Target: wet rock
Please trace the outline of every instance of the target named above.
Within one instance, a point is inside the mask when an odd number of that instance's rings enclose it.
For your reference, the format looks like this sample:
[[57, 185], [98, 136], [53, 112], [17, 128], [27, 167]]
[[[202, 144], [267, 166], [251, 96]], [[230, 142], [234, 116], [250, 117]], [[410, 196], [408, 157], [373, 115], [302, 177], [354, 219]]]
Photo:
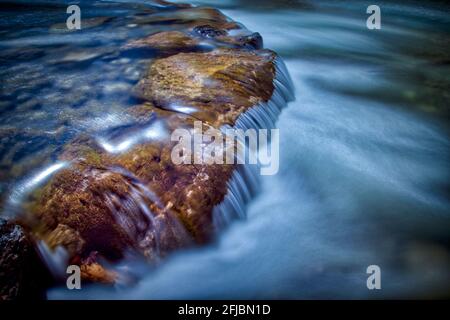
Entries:
[[238, 37], [237, 42], [238, 45], [246, 47], [250, 47], [256, 49], [262, 49], [263, 47], [263, 40], [260, 34], [256, 32], [249, 35]]
[[276, 56], [273, 52], [266, 50], [252, 51], [232, 49], [219, 49], [212, 52], [204, 53], [182, 53], [162, 59], [155, 60], [144, 77], [135, 87], [135, 93], [137, 97], [147, 100], [159, 107], [180, 112], [189, 113], [201, 120], [208, 121], [212, 126], [219, 127], [224, 124], [234, 125], [237, 118], [248, 109], [260, 102], [267, 101], [271, 97], [273, 90], [273, 81], [275, 73], [274, 61]]
[[[106, 130], [95, 139], [82, 135], [66, 147], [60, 159], [72, 162], [71, 166], [56, 173], [48, 183], [36, 193], [27, 210], [39, 223], [32, 228], [40, 230], [39, 237], [49, 242], [51, 247], [62, 245], [68, 249], [72, 258], [84, 261], [94, 252], [111, 261], [121, 259], [130, 250], [155, 261], [176, 249], [210, 240], [215, 231], [213, 223], [213, 209], [223, 201], [235, 166], [219, 164], [174, 164], [170, 155], [176, 142], [170, 140], [170, 133], [181, 128], [192, 131], [196, 119], [210, 123], [203, 128], [220, 128], [223, 124], [234, 125], [240, 115], [260, 102], [266, 102], [272, 96], [275, 71], [275, 53], [266, 50], [217, 49], [207, 53], [181, 53], [166, 58], [156, 59], [136, 87], [137, 95], [148, 102], [129, 110], [129, 114], [136, 118], [136, 123]], [[101, 272], [98, 265], [83, 266], [87, 278], [97, 278], [90, 273]], [[202, 29], [209, 33], [212, 29]]]
[[218, 29], [213, 27], [209, 25], [200, 25], [202, 26], [197, 26], [193, 28], [193, 31], [203, 37], [210, 38], [214, 38], [227, 35], [227, 31], [223, 29]]
[[263, 43], [262, 38], [259, 33], [254, 33], [250, 34], [245, 31], [240, 32], [235, 35], [229, 34], [228, 30], [207, 24], [196, 26], [189, 32], [177, 31], [165, 31], [152, 34], [144, 38], [132, 41], [123, 46], [121, 50], [125, 52], [146, 51], [154, 51], [159, 57], [163, 56], [167, 56], [182, 52], [209, 51], [217, 47], [234, 48], [259, 49], [263, 48]]
[[80, 267], [81, 276], [84, 282], [96, 283], [100, 283], [108, 285], [114, 284], [119, 278], [119, 274], [113, 271], [108, 270], [104, 267], [98, 262], [98, 252], [93, 251], [88, 257], [77, 262], [72, 260], [72, 263], [78, 264]]
[[116, 282], [118, 275], [111, 271], [106, 270], [103, 266], [98, 263], [83, 263], [80, 268], [81, 274], [82, 279], [86, 281], [94, 283], [113, 284]]
[[179, 31], [166, 31], [153, 34], [141, 39], [131, 41], [120, 48], [121, 54], [126, 56], [153, 57], [165, 57], [182, 52], [186, 52], [209, 51], [213, 49], [213, 46], [205, 42], [202, 42], [202, 39], [193, 36], [187, 33]]
[[[170, 141], [168, 135], [163, 140], [158, 139], [159, 143], [147, 143], [137, 146], [129, 151], [114, 157], [114, 162], [132, 173], [142, 181], [156, 194], [163, 205], [171, 209], [182, 222], [184, 226], [193, 237], [196, 242], [203, 243], [209, 240], [214, 233], [214, 227], [212, 223], [212, 213], [213, 207], [222, 201], [227, 191], [227, 187], [224, 181], [228, 181], [234, 169], [234, 165], [219, 164], [205, 165], [185, 164], [175, 165], [170, 157], [175, 143]], [[194, 123], [197, 119], [181, 113], [160, 110], [146, 104], [147, 113], [155, 114], [155, 121], [163, 121], [167, 134], [181, 128], [192, 130]], [[204, 131], [211, 127], [205, 126]]]
[[29, 238], [25, 233], [22, 227], [12, 222], [8, 222], [4, 219], [0, 217], [0, 300], [33, 299], [40, 298], [44, 298], [46, 283], [46, 275], [42, 277], [45, 272]]
[[[115, 222], [114, 210], [109, 208], [120, 205], [120, 199], [125, 199], [131, 192], [131, 185], [123, 175], [108, 171], [103, 166], [96, 167], [95, 163], [100, 162], [100, 158], [96, 159], [96, 155], [92, 154], [92, 164], [79, 164], [69, 169], [63, 170], [55, 176], [51, 183], [42, 190], [42, 196], [33, 211], [45, 231], [42, 238], [47, 238], [45, 232], [54, 233], [60, 224], [65, 225], [76, 232], [80, 238], [75, 240], [80, 243], [85, 243], [76, 254], [85, 255], [97, 250], [110, 259], [120, 259], [126, 248], [133, 246], [134, 242], [128, 231]], [[143, 224], [141, 230], [133, 230], [138, 237], [145, 227], [145, 219], [138, 213], [135, 217], [131, 211], [129, 216], [125, 213], [123, 219], [133, 227]]]
[[200, 41], [180, 31], [168, 31], [166, 32], [160, 32], [149, 36], [145, 38], [133, 41], [127, 44], [122, 48], [125, 50], [150, 49], [171, 52], [175, 52], [181, 50], [191, 51], [197, 46], [199, 45]]
[[81, 252], [83, 248], [85, 243], [84, 241], [78, 232], [66, 225], [62, 224], [58, 224], [56, 228], [46, 235], [45, 241], [52, 250], [59, 246], [63, 246], [67, 250], [69, 255], [74, 256]]
[[193, 241], [202, 243], [210, 239], [215, 230], [212, 221], [212, 208], [221, 202], [226, 193], [226, 182], [233, 172], [233, 165], [175, 165], [171, 159], [171, 153], [175, 142], [170, 141], [168, 133], [177, 128], [191, 129], [195, 119], [183, 114], [160, 110], [150, 105], [138, 107], [136, 113], [142, 121], [151, 121], [147, 130], [159, 130], [161, 134], [145, 141], [117, 155], [107, 153], [96, 141], [88, 138], [82, 138], [67, 147], [60, 159], [73, 161], [74, 165], [57, 173], [46, 186], [36, 193], [36, 198], [27, 209], [38, 222], [33, 228], [40, 230], [40, 238], [46, 239], [50, 246], [62, 245], [69, 249], [71, 256], [87, 257], [94, 251], [111, 260], [121, 259], [126, 251], [131, 250], [137, 251], [153, 261], [178, 248], [189, 246]]
[[263, 41], [261, 35], [258, 33], [253, 33], [249, 34], [245, 30], [232, 35], [226, 30], [217, 28], [210, 25], [201, 25], [193, 28], [193, 34], [198, 35], [204, 38], [212, 39], [216, 42], [218, 46], [223, 45], [233, 46], [238, 48], [261, 49], [263, 48]]

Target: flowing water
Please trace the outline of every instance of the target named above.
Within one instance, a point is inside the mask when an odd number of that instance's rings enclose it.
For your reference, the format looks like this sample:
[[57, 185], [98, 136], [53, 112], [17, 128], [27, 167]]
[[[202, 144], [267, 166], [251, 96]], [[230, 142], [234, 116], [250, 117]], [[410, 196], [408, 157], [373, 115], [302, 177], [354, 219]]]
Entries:
[[[450, 86], [450, 26], [449, 7], [442, 2], [376, 2], [381, 8], [382, 30], [368, 30], [366, 8], [373, 3], [365, 1], [251, 1], [225, 0], [220, 1], [194, 1], [194, 4], [216, 6], [230, 17], [263, 36], [265, 47], [275, 50], [285, 61], [295, 87], [296, 100], [281, 112], [276, 126], [280, 129], [280, 170], [277, 175], [260, 177], [260, 193], [248, 203], [246, 219], [231, 224], [211, 246], [173, 254], [155, 270], [139, 265], [145, 275], [136, 286], [113, 293], [95, 288], [79, 292], [85, 298], [307, 298], [430, 297], [447, 295], [450, 282], [450, 206], [448, 195], [450, 188], [449, 98]], [[64, 6], [36, 5], [27, 12], [16, 0], [16, 13], [1, 9], [1, 77], [2, 195], [7, 195], [13, 183], [47, 164], [49, 172], [56, 169], [54, 159], [61, 145], [80, 132], [97, 131], [134, 121], [121, 116], [122, 107], [134, 104], [126, 93], [137, 80], [149, 60], [118, 56], [116, 49], [127, 40], [170, 27], [166, 24], [136, 25], [136, 14], [142, 10], [161, 10], [144, 6], [145, 1], [95, 2], [84, 11], [85, 17], [114, 16], [113, 20], [90, 20], [93, 27], [78, 34], [61, 32], [51, 25], [65, 20]], [[370, 265], [379, 265], [382, 273], [382, 290], [368, 290], [366, 269]], [[70, 298], [74, 293], [59, 289], [49, 292], [52, 298]], [[12, 131], [20, 143], [8, 141]]]

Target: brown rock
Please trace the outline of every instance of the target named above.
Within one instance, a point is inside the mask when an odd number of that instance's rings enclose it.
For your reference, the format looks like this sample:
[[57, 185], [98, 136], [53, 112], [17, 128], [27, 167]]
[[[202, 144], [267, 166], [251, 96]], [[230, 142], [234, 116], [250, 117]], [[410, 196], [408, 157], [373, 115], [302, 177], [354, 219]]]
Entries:
[[[189, 246], [192, 242], [203, 243], [209, 240], [214, 233], [213, 218], [213, 208], [222, 202], [227, 192], [227, 183], [235, 169], [234, 165], [181, 164], [177, 165], [172, 162], [171, 153], [176, 142], [171, 141], [169, 135], [173, 130], [181, 128], [192, 130], [194, 121], [202, 120], [217, 128], [225, 124], [233, 125], [239, 116], [257, 103], [269, 100], [273, 91], [274, 64], [275, 54], [266, 50], [253, 51], [232, 49], [218, 49], [209, 53], [183, 53], [157, 60], [150, 66], [147, 76], [138, 83], [137, 88], [141, 98], [150, 101], [129, 111], [136, 116], [135, 132], [127, 128], [123, 135], [128, 138], [132, 134], [142, 135], [142, 130], [155, 130], [151, 136], [137, 142], [118, 154], [106, 152], [99, 141], [82, 135], [64, 149], [61, 159], [71, 161], [71, 166], [56, 173], [46, 186], [35, 194], [35, 198], [28, 207], [32, 217], [36, 218], [37, 223], [34, 227], [39, 237], [46, 240], [51, 248], [61, 244], [67, 248], [72, 259], [79, 257], [84, 260], [94, 252], [110, 260], [121, 259], [127, 251], [138, 252], [153, 261], [178, 248]], [[84, 266], [86, 277], [96, 278], [97, 266]], [[120, 143], [121, 131], [113, 133]]]
[[80, 268], [81, 274], [82, 279], [91, 282], [109, 284], [114, 284], [117, 279], [117, 274], [113, 272], [106, 270], [104, 267], [97, 263], [93, 263], [89, 264], [82, 264]]
[[176, 142], [171, 142], [168, 133], [177, 128], [192, 129], [195, 119], [187, 115], [161, 110], [148, 104], [135, 109], [138, 114], [146, 113], [146, 118], [151, 120], [150, 125], [160, 128], [164, 127], [166, 133], [159, 137], [147, 140], [118, 155], [108, 154], [92, 141], [88, 142], [81, 138], [86, 144], [81, 148], [79, 143], [74, 143], [73, 148], [67, 147], [62, 157], [73, 162], [72, 166], [57, 173], [45, 187], [38, 193], [36, 198], [29, 207], [32, 216], [37, 218], [38, 224], [34, 229], [40, 230], [40, 237], [46, 240], [52, 248], [63, 244], [73, 256], [87, 257], [94, 251], [107, 258], [113, 260], [121, 258], [127, 250], [135, 250], [153, 260], [177, 248], [190, 245], [193, 240], [200, 243], [207, 241], [213, 233], [212, 216], [212, 208], [221, 202], [226, 193], [226, 182], [230, 177], [233, 170], [233, 165], [174, 165], [171, 158], [172, 149]]
[[78, 232], [64, 224], [58, 224], [56, 228], [51, 231], [46, 237], [45, 240], [49, 247], [53, 249], [59, 246], [63, 246], [68, 252], [72, 256], [77, 254], [82, 251], [83, 247], [85, 243], [83, 239]]
[[172, 53], [183, 51], [194, 51], [195, 49], [200, 43], [199, 39], [190, 36], [183, 32], [179, 31], [167, 31], [165, 32], [161, 32], [154, 34], [142, 39], [132, 41], [125, 45], [122, 49], [124, 50], [147, 49], [151, 49], [161, 51], [167, 54]]
[[[76, 254], [87, 255], [92, 251], [98, 251], [110, 259], [116, 259], [121, 258], [123, 253], [128, 247], [132, 247], [143, 233], [147, 223], [140, 212], [120, 211], [120, 199], [127, 199], [131, 192], [132, 185], [126, 177], [119, 173], [110, 171], [103, 167], [98, 167], [93, 164], [80, 162], [67, 169], [58, 172], [47, 186], [42, 190], [41, 197], [33, 206], [33, 212], [44, 227], [43, 238], [52, 238], [51, 234], [62, 224], [67, 226], [81, 236], [78, 242], [85, 243]], [[123, 224], [115, 222], [118, 218], [123, 219]], [[128, 232], [128, 227], [134, 232]], [[72, 242], [72, 239], [64, 241]]]
[[213, 48], [218, 47], [233, 48], [261, 49], [263, 46], [262, 38], [259, 33], [251, 33], [244, 31], [237, 35], [231, 36], [228, 30], [215, 27], [206, 23], [206, 25], [197, 25], [188, 32], [176, 31], [164, 31], [153, 34], [141, 39], [131, 41], [121, 48], [123, 51], [144, 50], [152, 50], [157, 51], [158, 56], [167, 56], [182, 52], [209, 51]]
[[182, 53], [162, 59], [157, 59], [150, 67], [146, 76], [135, 86], [135, 94], [159, 107], [175, 111], [189, 113], [198, 119], [208, 122], [215, 127], [219, 127], [224, 124], [234, 125], [237, 118], [244, 112], [258, 103], [269, 100], [274, 89], [273, 82], [275, 74], [274, 60], [276, 56], [273, 52], [266, 50], [251, 51], [232, 49], [219, 49], [212, 52], [204, 53]]

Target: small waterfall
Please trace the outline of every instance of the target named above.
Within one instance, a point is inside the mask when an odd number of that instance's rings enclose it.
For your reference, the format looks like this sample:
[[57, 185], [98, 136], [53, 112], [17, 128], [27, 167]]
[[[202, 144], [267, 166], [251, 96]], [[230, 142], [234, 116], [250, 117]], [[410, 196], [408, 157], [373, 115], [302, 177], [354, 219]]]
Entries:
[[108, 193], [104, 194], [105, 202], [113, 215], [116, 221], [126, 232], [130, 238], [135, 240], [141, 248], [145, 250], [148, 255], [152, 257], [159, 257], [160, 250], [159, 245], [159, 236], [157, 230], [155, 230], [155, 216], [148, 206], [145, 200], [147, 199], [142, 184], [138, 184], [133, 181], [130, 181], [130, 191], [124, 199], [113, 193]]
[[[216, 230], [224, 229], [233, 219], [246, 219], [245, 206], [257, 192], [259, 183], [259, 164], [238, 164], [237, 167], [228, 183], [228, 191], [222, 202], [214, 207], [213, 214], [213, 220]], [[287, 105], [287, 102], [294, 100], [294, 87], [292, 81], [285, 65], [281, 58], [277, 57], [275, 61], [275, 68], [276, 72], [274, 82], [274, 90], [271, 97], [267, 102], [259, 103], [238, 117], [238, 118], [233, 128], [242, 130], [253, 129], [270, 129], [274, 128], [278, 117], [283, 108]], [[238, 141], [245, 149], [245, 153], [252, 152], [256, 152], [256, 150], [251, 150], [245, 141]], [[228, 127], [224, 127], [220, 130], [224, 131]], [[269, 138], [271, 131], [267, 131]]]
[[266, 102], [260, 103], [256, 105], [238, 117], [234, 127], [246, 130], [247, 129], [266, 129], [275, 128], [275, 124], [278, 117], [283, 108], [286, 106], [287, 102], [294, 100], [294, 89], [293, 84], [284, 62], [278, 57], [275, 61], [275, 71], [274, 88], [271, 99]]
[[[119, 269], [131, 263], [136, 263], [141, 260], [140, 255], [135, 252], [143, 253], [146, 259], [153, 264], [158, 264], [163, 257], [175, 247], [189, 246], [193, 241], [191, 236], [176, 215], [166, 208], [160, 198], [142, 181], [131, 172], [119, 166], [108, 168], [100, 175], [119, 174], [124, 178], [122, 182], [129, 188], [126, 194], [118, 194], [112, 191], [102, 193], [103, 201], [116, 222], [134, 243], [134, 247], [128, 249], [124, 252], [126, 258], [117, 265], [103, 261], [103, 265], [108, 265], [109, 270], [116, 270], [120, 277], [135, 276], [128, 270]], [[61, 245], [51, 248], [45, 240], [37, 240], [36, 249], [42, 260], [56, 279], [62, 280], [66, 277], [65, 269], [71, 258], [69, 252]], [[26, 188], [19, 188], [21, 199], [28, 194], [44, 180], [44, 173], [48, 173], [45, 178], [57, 170], [51, 170], [58, 165], [58, 169], [69, 164], [60, 162], [32, 177], [23, 184]], [[15, 204], [15, 212], [21, 213], [23, 211], [19, 204]], [[12, 204], [7, 208], [13, 208]]]
[[53, 276], [57, 279], [64, 279], [66, 272], [66, 267], [68, 263], [69, 259], [69, 255], [66, 249], [62, 246], [58, 246], [52, 250], [48, 246], [45, 241], [39, 240], [36, 245], [36, 249], [40, 257], [47, 267]]
[[[175, 237], [176, 243], [185, 244], [191, 242], [191, 237], [177, 217], [166, 209], [159, 197], [142, 182], [130, 172], [120, 167], [114, 167], [109, 169], [126, 177], [129, 183], [130, 191], [126, 198], [120, 198], [113, 193], [105, 194], [105, 201], [113, 214], [117, 222], [138, 245], [138, 249], [143, 252], [145, 256], [154, 262], [158, 262], [160, 257], [164, 255], [168, 248], [165, 247], [165, 237]], [[155, 204], [160, 212], [158, 215], [150, 209], [149, 203]]]
[[215, 206], [213, 210], [213, 222], [214, 226], [217, 231], [223, 229], [235, 219], [246, 219], [245, 206], [258, 191], [258, 169], [257, 165], [238, 165], [227, 184], [228, 186], [228, 190], [226, 195], [221, 203]]

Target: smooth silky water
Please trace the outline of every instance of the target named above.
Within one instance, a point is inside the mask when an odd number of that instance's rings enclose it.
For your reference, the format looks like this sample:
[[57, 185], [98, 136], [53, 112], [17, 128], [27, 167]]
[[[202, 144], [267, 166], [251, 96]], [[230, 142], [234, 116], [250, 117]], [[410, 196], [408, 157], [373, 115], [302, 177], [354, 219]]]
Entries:
[[[367, 30], [366, 23], [368, 1], [223, 1], [195, 1], [194, 4], [216, 6], [230, 17], [263, 36], [265, 47], [275, 50], [284, 59], [294, 84], [296, 100], [283, 109], [275, 125], [280, 131], [280, 169], [277, 175], [259, 177], [259, 191], [251, 201], [247, 196], [246, 218], [229, 224], [211, 245], [173, 254], [155, 269], [144, 265], [133, 266], [144, 277], [134, 286], [113, 292], [94, 287], [74, 293], [62, 288], [49, 291], [49, 298], [334, 298], [437, 297], [447, 295], [450, 282], [450, 253], [449, 249], [450, 205], [448, 198], [450, 177], [449, 108], [450, 77], [449, 8], [440, 2], [376, 2], [381, 8], [382, 30]], [[150, 60], [116, 56], [117, 48], [128, 39], [170, 27], [166, 25], [135, 26], [133, 15], [143, 8], [137, 1], [123, 1], [123, 7], [111, 6], [107, 2], [97, 1], [83, 13], [87, 16], [116, 16], [116, 19], [86, 30], [82, 34], [47, 32], [49, 25], [66, 20], [64, 12], [36, 7], [27, 15], [16, 16], [30, 29], [14, 29], [14, 19], [4, 20], [11, 12], [2, 12], [1, 35], [2, 57], [1, 73], [2, 87], [1, 129], [5, 132], [20, 128], [16, 136], [25, 141], [13, 151], [4, 146], [9, 153], [2, 155], [2, 193], [6, 204], [11, 193], [36, 180], [25, 178], [38, 176], [44, 163], [49, 170], [57, 170], [54, 159], [60, 147], [80, 132], [96, 132], [132, 122], [121, 114], [124, 106], [134, 104], [127, 93]], [[368, 265], [379, 265], [382, 273], [382, 290], [369, 291], [366, 286]], [[231, 191], [237, 194], [240, 186], [233, 186]], [[137, 198], [144, 191], [137, 186]], [[23, 88], [24, 78], [29, 87]]]

